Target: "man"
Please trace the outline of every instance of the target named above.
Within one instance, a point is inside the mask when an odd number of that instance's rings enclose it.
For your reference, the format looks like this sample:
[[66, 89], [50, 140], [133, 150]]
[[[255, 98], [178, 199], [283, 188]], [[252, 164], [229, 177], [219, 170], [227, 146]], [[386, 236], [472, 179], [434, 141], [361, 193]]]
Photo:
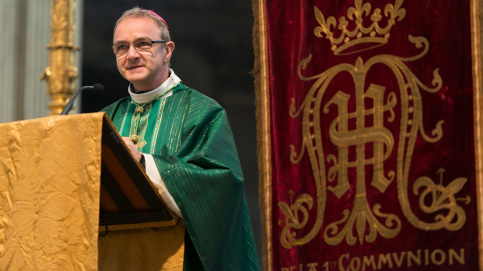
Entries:
[[[122, 99], [104, 109], [124, 139], [134, 158], [144, 164], [148, 176], [170, 209], [182, 219], [174, 229], [153, 229], [147, 234], [145, 229], [141, 235], [148, 239], [158, 238], [160, 232], [164, 232], [163, 236], [171, 241], [157, 240], [153, 243], [173, 243], [165, 247], [172, 250], [172, 254], [159, 258], [159, 269], [170, 270], [183, 266], [183, 270], [259, 270], [252, 229], [243, 188], [243, 177], [232, 135], [225, 111], [213, 100], [182, 84], [179, 78], [168, 66], [175, 47], [165, 21], [156, 13], [136, 7], [125, 12], [117, 22], [114, 30], [113, 47], [119, 72], [130, 84], [128, 88], [130, 96]], [[116, 236], [116, 232], [109, 232], [107, 239], [99, 238], [100, 256], [100, 268], [147, 269], [144, 259], [134, 264], [134, 260], [123, 259], [133, 256], [119, 248], [120, 244], [135, 238]], [[126, 261], [127, 265], [112, 265], [112, 259], [116, 257]], [[170, 239], [182, 232], [184, 245]], [[182, 264], [171, 256], [182, 253]], [[126, 235], [138, 235], [133, 230]], [[149, 257], [149, 251], [140, 257]]]

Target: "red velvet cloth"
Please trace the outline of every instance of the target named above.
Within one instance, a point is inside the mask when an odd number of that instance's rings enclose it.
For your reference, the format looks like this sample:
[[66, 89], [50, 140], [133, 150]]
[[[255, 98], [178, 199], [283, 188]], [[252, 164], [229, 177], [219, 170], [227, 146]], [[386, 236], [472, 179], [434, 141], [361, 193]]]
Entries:
[[[272, 270], [381, 270], [477, 270], [479, 262], [475, 163], [470, 8], [470, 2], [459, 0], [434, 1], [424, 0], [363, 1], [361, 5], [370, 4], [370, 11], [362, 16], [364, 27], [369, 28], [375, 10], [380, 9], [380, 27], [387, 26], [386, 5], [400, 3], [405, 12], [390, 29], [388, 42], [378, 47], [358, 52], [348, 50], [336, 56], [326, 35], [318, 38], [313, 31], [322, 24], [317, 21], [315, 7], [322, 13], [325, 21], [332, 15], [339, 26], [341, 17], [345, 17], [350, 31], [354, 28], [354, 21], [349, 19], [348, 10], [355, 7], [354, 1], [294, 1], [266, 0], [270, 102], [272, 178]], [[345, 227], [344, 214], [357, 214], [354, 224], [340, 240], [332, 240]], [[372, 183], [375, 173], [382, 173], [390, 181], [379, 188]], [[342, 180], [345, 171], [349, 185], [337, 195], [333, 190]], [[409, 36], [426, 38], [428, 47], [419, 47], [409, 40]], [[441, 210], [425, 213], [422, 206], [430, 206], [437, 197]], [[438, 215], [449, 219], [447, 225], [430, 229], [424, 227], [438, 223]], [[291, 114], [292, 98], [295, 110], [302, 110], [298, 117]], [[442, 120], [441, 134], [431, 134]], [[429, 193], [420, 200], [425, 189], [438, 190], [435, 194]], [[292, 146], [296, 158], [302, 157], [298, 163], [291, 161]], [[299, 228], [291, 223], [301, 222], [306, 217], [307, 223]], [[341, 29], [331, 27], [336, 38], [341, 35]], [[311, 59], [304, 68], [299, 66], [310, 54]], [[325, 72], [334, 76], [325, 79], [317, 77]], [[423, 85], [435, 91], [428, 91], [417, 85], [417, 79]], [[352, 244], [345, 238], [352, 235], [357, 240]], [[425, 48], [429, 50], [418, 59], [407, 59], [422, 54]], [[382, 227], [394, 233], [383, 236]], [[329, 226], [339, 221], [343, 221], [331, 231]], [[370, 236], [371, 230], [377, 232], [373, 241]], [[432, 82], [440, 76], [441, 85]], [[356, 69], [358, 61], [365, 70]], [[370, 47], [359, 43], [358, 49]], [[461, 212], [451, 218], [454, 210]]]

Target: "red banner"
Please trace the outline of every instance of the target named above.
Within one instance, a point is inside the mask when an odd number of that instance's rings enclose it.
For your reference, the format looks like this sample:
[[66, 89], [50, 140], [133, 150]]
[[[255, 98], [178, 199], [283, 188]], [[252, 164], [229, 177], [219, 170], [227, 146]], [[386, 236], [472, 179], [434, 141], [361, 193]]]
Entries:
[[481, 265], [479, 217], [482, 178], [480, 162], [481, 158], [480, 87], [478, 23], [478, 2], [457, 0], [438, 1], [420, 0], [285, 1], [279, 0], [254, 0], [257, 62], [257, 100], [262, 214], [264, 226], [265, 270], [479, 270]]

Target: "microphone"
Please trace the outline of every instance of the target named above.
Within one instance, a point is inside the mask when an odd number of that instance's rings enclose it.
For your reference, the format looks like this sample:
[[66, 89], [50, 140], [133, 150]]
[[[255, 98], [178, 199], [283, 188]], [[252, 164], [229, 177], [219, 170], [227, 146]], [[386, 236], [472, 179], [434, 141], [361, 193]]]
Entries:
[[77, 97], [82, 90], [89, 89], [97, 93], [104, 91], [104, 86], [100, 84], [94, 84], [91, 86], [84, 86], [80, 88], [75, 92], [73, 96], [66, 105], [63, 109], [60, 115], [66, 115], [69, 113], [73, 106]]

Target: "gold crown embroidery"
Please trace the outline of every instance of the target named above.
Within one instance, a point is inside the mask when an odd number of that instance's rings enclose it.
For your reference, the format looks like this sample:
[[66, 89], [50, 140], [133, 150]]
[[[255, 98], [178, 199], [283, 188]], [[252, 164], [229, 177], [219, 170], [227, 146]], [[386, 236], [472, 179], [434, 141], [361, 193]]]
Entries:
[[[401, 21], [405, 16], [406, 10], [400, 7], [405, 0], [396, 0], [394, 5], [388, 4], [385, 6], [383, 15], [380, 8], [376, 8], [371, 15], [372, 8], [370, 3], [365, 3], [361, 0], [355, 0], [355, 7], [350, 7], [347, 11], [347, 18], [343, 16], [339, 18], [338, 25], [335, 17], [331, 16], [326, 19], [321, 11], [314, 6], [316, 19], [320, 25], [314, 29], [315, 36], [322, 38], [325, 33], [325, 37], [330, 40], [332, 46], [331, 48], [335, 55], [341, 55], [350, 54], [381, 46], [387, 43], [390, 36], [390, 31], [392, 27], [397, 21]], [[367, 25], [368, 17], [371, 21], [370, 25], [364, 27], [364, 18]], [[382, 28], [380, 23], [386, 20], [386, 25]], [[335, 31], [337, 27], [341, 31]], [[339, 32], [340, 36], [336, 36]]]

